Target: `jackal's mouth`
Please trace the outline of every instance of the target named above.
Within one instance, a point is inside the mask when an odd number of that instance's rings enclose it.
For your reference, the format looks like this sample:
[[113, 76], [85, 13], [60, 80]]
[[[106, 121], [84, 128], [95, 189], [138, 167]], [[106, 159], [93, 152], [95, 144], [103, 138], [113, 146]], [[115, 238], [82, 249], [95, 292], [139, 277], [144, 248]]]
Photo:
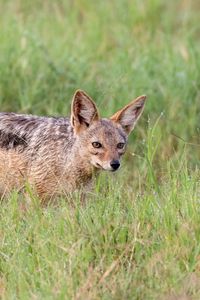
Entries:
[[102, 169], [104, 168], [98, 163], [96, 163], [96, 167]]

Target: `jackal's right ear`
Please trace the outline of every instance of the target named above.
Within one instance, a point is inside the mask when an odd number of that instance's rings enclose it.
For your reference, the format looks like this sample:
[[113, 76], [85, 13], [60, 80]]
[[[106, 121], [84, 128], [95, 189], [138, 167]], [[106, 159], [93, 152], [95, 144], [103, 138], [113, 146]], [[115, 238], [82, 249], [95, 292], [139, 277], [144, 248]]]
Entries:
[[90, 126], [92, 122], [97, 121], [99, 120], [99, 116], [97, 108], [95, 104], [91, 98], [83, 91], [81, 90], [77, 90], [74, 95], [72, 102], [71, 111], [71, 121], [72, 127], [74, 127], [76, 133], [80, 132], [80, 131], [85, 129]]

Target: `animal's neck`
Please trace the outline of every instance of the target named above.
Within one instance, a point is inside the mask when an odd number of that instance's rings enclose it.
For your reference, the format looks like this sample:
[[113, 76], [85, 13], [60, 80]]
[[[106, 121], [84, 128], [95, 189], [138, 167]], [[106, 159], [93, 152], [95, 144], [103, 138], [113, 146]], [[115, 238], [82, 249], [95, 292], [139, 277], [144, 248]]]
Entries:
[[97, 169], [92, 166], [87, 155], [87, 153], [84, 153], [78, 141], [76, 141], [73, 146], [70, 150], [70, 152], [66, 153], [65, 159], [63, 165], [64, 169], [65, 177], [68, 177], [71, 182], [78, 187], [78, 186], [87, 184], [92, 178], [92, 177], [96, 175], [97, 171]]

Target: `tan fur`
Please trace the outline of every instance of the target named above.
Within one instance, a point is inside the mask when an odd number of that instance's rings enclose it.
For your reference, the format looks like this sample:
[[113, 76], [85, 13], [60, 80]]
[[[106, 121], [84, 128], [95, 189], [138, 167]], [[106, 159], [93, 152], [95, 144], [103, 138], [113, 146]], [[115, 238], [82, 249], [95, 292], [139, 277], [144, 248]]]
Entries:
[[1, 149], [0, 152], [0, 194], [3, 195], [9, 191], [9, 190], [16, 189], [20, 190], [23, 187], [24, 183], [24, 177], [26, 173], [27, 168], [27, 164], [22, 154], [19, 155], [16, 151], [8, 151], [10, 152]]
[[43, 200], [55, 198], [54, 196], [65, 195], [79, 189], [89, 186], [92, 179], [101, 169], [111, 171], [116, 170], [120, 164], [120, 158], [125, 152], [128, 135], [134, 127], [143, 110], [146, 97], [140, 96], [115, 114], [109, 119], [101, 119], [98, 112], [95, 104], [92, 100], [85, 92], [78, 90], [73, 97], [71, 115], [71, 119], [65, 118], [53, 118], [24, 115], [19, 115], [11, 113], [0, 113], [0, 194], [3, 195], [15, 189], [19, 191], [23, 189], [26, 184], [29, 184], [35, 193]]

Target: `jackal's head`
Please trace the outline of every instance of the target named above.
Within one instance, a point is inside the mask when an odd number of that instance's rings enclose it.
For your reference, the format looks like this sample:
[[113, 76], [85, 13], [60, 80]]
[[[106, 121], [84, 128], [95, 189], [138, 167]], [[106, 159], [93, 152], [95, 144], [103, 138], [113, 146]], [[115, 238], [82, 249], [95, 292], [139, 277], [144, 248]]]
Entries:
[[120, 166], [120, 158], [125, 153], [128, 135], [134, 128], [136, 123], [142, 114], [146, 98], [146, 96], [140, 96], [117, 112], [109, 119], [101, 119], [96, 106], [92, 99], [83, 91], [79, 90], [75, 93], [72, 103], [71, 123], [79, 141], [80, 153], [83, 157], [95, 167], [106, 170], [113, 171], [117, 170]]

